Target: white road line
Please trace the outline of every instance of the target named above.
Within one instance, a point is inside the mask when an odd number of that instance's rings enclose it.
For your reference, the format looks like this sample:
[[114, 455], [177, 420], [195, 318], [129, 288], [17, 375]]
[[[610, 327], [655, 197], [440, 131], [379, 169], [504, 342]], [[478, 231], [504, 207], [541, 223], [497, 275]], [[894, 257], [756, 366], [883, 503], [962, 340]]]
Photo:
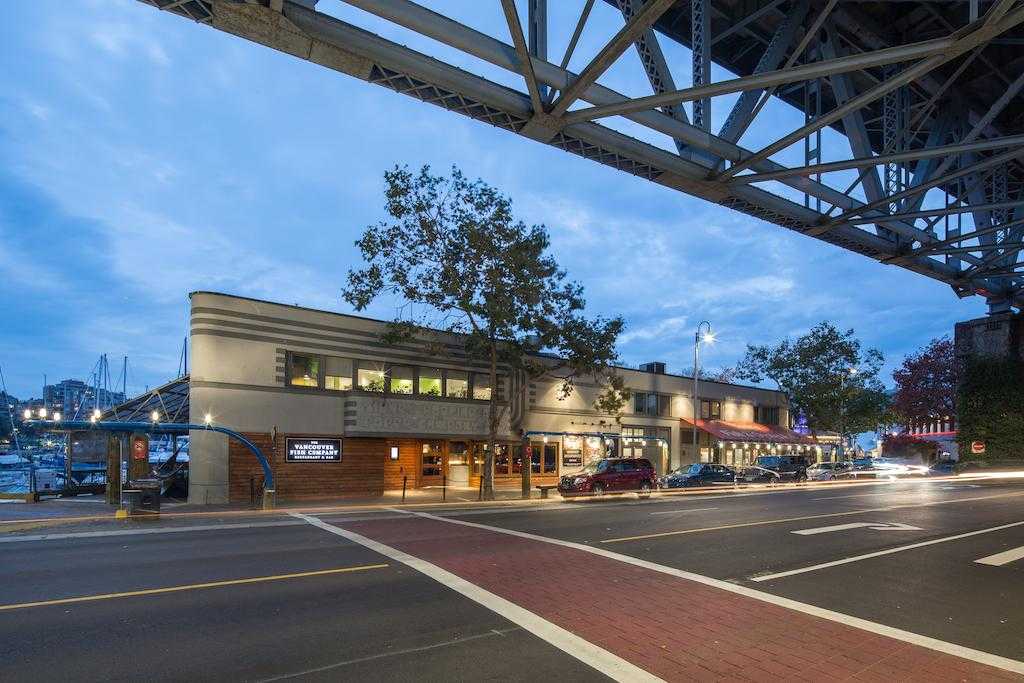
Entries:
[[1012, 523], [936, 539], [906, 545], [828, 562], [773, 574], [748, 577], [751, 581], [762, 582], [810, 572], [860, 561], [914, 549], [961, 539], [1024, 525], [1024, 521]]
[[1001, 566], [1024, 558], [1024, 546], [998, 553], [975, 560], [975, 563], [983, 564], [993, 566]]
[[[617, 681], [662, 681], [658, 677], [519, 606], [431, 563], [356, 533], [327, 523], [315, 517], [293, 512], [289, 514], [324, 530], [361, 545], [393, 560], [404, 564], [487, 608], [598, 671]], [[433, 518], [460, 524], [475, 524], [426, 515]]]
[[113, 530], [86, 532], [77, 532], [0, 537], [0, 543], [13, 543], [22, 542], [111, 537], [204, 531], [226, 530], [273, 527], [296, 526], [302, 523], [288, 520], [281, 521], [229, 524], [219, 524], [120, 530]]
[[284, 674], [261, 680], [257, 683], [272, 683], [278, 681], [307, 676], [311, 674], [324, 672], [356, 664], [399, 656], [424, 652], [462, 644], [488, 638], [501, 637], [521, 629], [516, 628], [500, 630], [494, 629], [487, 632], [449, 640], [429, 645], [418, 647], [380, 653], [340, 662], [292, 673]]
[[437, 517], [428, 513], [409, 511], [410, 514], [448, 523], [472, 527], [571, 548], [720, 589], [838, 623], [986, 665], [1024, 675], [1024, 662], [1015, 660], [892, 627], [768, 593], [759, 590], [617, 553], [601, 548], [563, 540], [461, 520]]
[[676, 514], [689, 512], [706, 511], [717, 510], [720, 508], [714, 507], [708, 507], [706, 508], [692, 508], [667, 511], [653, 512], [649, 514], [654, 515], [661, 515]]
[[790, 533], [800, 535], [811, 535], [863, 528], [875, 530], [915, 530], [920, 532], [921, 528], [902, 523], [868, 522], [858, 522], [856, 523], [851, 523], [791, 531]]

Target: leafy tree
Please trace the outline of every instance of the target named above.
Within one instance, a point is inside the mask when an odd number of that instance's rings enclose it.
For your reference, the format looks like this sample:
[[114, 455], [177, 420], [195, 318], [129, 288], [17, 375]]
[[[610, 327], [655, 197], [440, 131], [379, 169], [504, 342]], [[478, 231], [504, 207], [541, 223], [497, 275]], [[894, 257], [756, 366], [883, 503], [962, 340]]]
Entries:
[[792, 341], [787, 339], [773, 345], [756, 346], [748, 345], [745, 357], [737, 367], [737, 378], [759, 383], [769, 378], [787, 395], [791, 411], [805, 416], [812, 436], [822, 431], [835, 431], [846, 437], [873, 430], [886, 422], [889, 402], [878, 375], [883, 362], [883, 355], [876, 349], [864, 350], [852, 329], [842, 332], [829, 322], [825, 321], [816, 325], [807, 333]]
[[[557, 378], [563, 398], [572, 394], [576, 378], [591, 376], [605, 387], [595, 404], [598, 410], [616, 415], [629, 398], [613, 365], [617, 358], [615, 342], [623, 327], [622, 318], [585, 318], [582, 286], [570, 280], [548, 253], [549, 238], [544, 225], [529, 226], [513, 217], [511, 199], [480, 180], [470, 181], [455, 167], [449, 177], [433, 175], [425, 165], [416, 176], [402, 166], [385, 173], [385, 203], [390, 219], [368, 227], [357, 242], [366, 266], [349, 271], [343, 297], [358, 310], [363, 310], [379, 295], [390, 294], [406, 301], [408, 314], [393, 321], [384, 337], [389, 344], [427, 338], [429, 346], [439, 353], [442, 348], [440, 333], [459, 334], [468, 355], [488, 362], [491, 388], [497, 387], [498, 366], [507, 367], [521, 376]], [[484, 498], [493, 499], [494, 456], [501, 413], [498, 391], [490, 391], [488, 447], [484, 463], [482, 491]], [[522, 463], [524, 495], [529, 495], [530, 462]], [[525, 396], [526, 382], [518, 382], [520, 395]]]
[[913, 354], [906, 357], [900, 367], [893, 372], [896, 389], [893, 398], [893, 410], [907, 422], [929, 418], [939, 418], [954, 414], [956, 409], [956, 366], [953, 342], [946, 336], [932, 341]]

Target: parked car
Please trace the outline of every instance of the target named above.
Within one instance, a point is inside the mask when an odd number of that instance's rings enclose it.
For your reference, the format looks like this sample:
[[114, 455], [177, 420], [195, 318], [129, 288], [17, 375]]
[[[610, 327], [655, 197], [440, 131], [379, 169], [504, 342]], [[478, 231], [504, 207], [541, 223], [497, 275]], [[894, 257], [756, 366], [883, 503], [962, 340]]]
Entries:
[[588, 465], [580, 473], [562, 476], [558, 485], [558, 490], [563, 497], [590, 495], [598, 496], [607, 493], [637, 492], [640, 496], [646, 496], [658, 486], [658, 479], [653, 465], [649, 460], [641, 458], [607, 458]]
[[853, 464], [850, 462], [818, 462], [807, 468], [806, 473], [807, 479], [818, 481], [829, 481], [851, 477], [853, 470]]
[[676, 488], [710, 486], [734, 485], [736, 481], [736, 472], [731, 468], [724, 465], [709, 463], [695, 463], [688, 466], [677, 469], [662, 479], [662, 487], [667, 488]]
[[775, 472], [779, 475], [780, 481], [805, 481], [807, 477], [807, 469], [809, 462], [807, 456], [791, 455], [775, 455], [773, 456], [761, 456], [757, 458], [757, 465]]
[[774, 471], [761, 467], [751, 465], [736, 468], [736, 482], [739, 484], [750, 484], [757, 483], [771, 485], [779, 483], [780, 479], [779, 475]]
[[956, 461], [949, 459], [935, 461], [928, 469], [929, 476], [950, 476], [956, 473]]

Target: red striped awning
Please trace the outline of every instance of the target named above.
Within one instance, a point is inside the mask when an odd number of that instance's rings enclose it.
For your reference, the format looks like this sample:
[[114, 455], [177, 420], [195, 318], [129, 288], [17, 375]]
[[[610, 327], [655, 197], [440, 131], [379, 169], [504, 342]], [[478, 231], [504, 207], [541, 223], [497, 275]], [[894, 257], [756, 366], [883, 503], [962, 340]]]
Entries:
[[[767, 425], [751, 422], [736, 422], [721, 420], [709, 420], [697, 419], [696, 424], [697, 428], [706, 432], [719, 441], [744, 442], [757, 442], [781, 444], [815, 444], [813, 437], [801, 435], [791, 430], [778, 426]], [[684, 428], [693, 428], [693, 422], [681, 418], [681, 422]]]

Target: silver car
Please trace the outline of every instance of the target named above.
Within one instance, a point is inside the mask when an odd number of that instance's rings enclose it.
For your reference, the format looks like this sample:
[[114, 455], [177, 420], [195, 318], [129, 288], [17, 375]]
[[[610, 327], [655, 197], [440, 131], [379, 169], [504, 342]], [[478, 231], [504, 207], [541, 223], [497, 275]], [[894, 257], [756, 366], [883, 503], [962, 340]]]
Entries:
[[808, 480], [817, 481], [829, 481], [849, 477], [853, 467], [852, 463], [848, 462], [821, 462], [811, 465], [807, 470], [807, 476]]

